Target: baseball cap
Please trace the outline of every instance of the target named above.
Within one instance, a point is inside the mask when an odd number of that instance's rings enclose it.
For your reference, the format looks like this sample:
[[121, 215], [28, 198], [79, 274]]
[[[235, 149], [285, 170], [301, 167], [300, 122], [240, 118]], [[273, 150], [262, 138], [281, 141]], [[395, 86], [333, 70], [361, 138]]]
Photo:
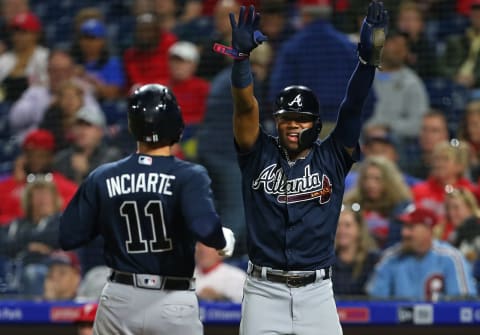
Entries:
[[100, 21], [98, 19], [92, 18], [93, 19], [89, 19], [82, 23], [80, 30], [81, 34], [92, 37], [98, 38], [102, 38], [106, 36], [106, 29], [104, 24]]
[[75, 319], [76, 324], [77, 323], [93, 323], [95, 319], [96, 313], [98, 308], [98, 304], [96, 303], [87, 303], [82, 306], [79, 316]]
[[175, 56], [184, 60], [194, 62], [198, 62], [199, 58], [199, 53], [196, 46], [193, 43], [185, 41], [180, 41], [175, 43], [170, 47], [168, 52], [170, 56]]
[[399, 216], [398, 219], [405, 224], [425, 224], [430, 227], [434, 227], [438, 222], [437, 215], [431, 210], [427, 208], [423, 207], [416, 207]]
[[69, 251], [69, 252], [58, 250], [59, 251], [54, 251], [50, 256], [47, 262], [48, 266], [51, 266], [57, 264], [69, 265], [75, 269], [80, 272], [81, 268], [79, 259], [77, 255], [73, 252]]
[[76, 120], [86, 122], [86, 123], [100, 127], [105, 127], [106, 123], [105, 117], [103, 113], [100, 109], [93, 107], [87, 106], [83, 106], [77, 111], [76, 116]]
[[55, 140], [53, 135], [50, 131], [42, 129], [38, 129], [32, 131], [27, 134], [23, 142], [22, 147], [24, 150], [31, 149], [40, 149], [48, 151], [53, 151], [55, 146]]
[[32, 32], [40, 32], [41, 30], [41, 25], [40, 21], [36, 15], [31, 12], [27, 12], [25, 13], [21, 13], [14, 16], [10, 24], [10, 28], [22, 30]]

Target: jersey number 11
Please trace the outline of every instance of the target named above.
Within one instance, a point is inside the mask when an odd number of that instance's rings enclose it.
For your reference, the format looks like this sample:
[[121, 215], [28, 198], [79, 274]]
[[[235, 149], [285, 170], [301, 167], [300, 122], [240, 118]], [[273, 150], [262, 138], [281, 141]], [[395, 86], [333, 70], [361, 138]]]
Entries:
[[[144, 207], [144, 215], [150, 219], [151, 227], [153, 236], [153, 240], [147, 240], [142, 237], [141, 222], [139, 214], [138, 205], [136, 201], [124, 201], [120, 207], [121, 214], [126, 220], [128, 235], [128, 239], [126, 242], [126, 249], [128, 253], [164, 252], [172, 249], [172, 241], [167, 235], [164, 219], [163, 208], [161, 201], [154, 200], [148, 202]], [[160, 233], [156, 228], [160, 227]]]

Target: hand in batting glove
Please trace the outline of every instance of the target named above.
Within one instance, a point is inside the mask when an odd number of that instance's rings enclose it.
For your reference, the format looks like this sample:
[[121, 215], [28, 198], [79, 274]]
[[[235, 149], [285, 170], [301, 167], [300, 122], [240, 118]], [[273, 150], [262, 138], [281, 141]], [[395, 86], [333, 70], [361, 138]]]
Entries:
[[241, 5], [238, 20], [238, 24], [235, 20], [234, 14], [230, 12], [229, 16], [232, 29], [232, 48], [216, 43], [213, 48], [216, 52], [222, 53], [235, 59], [244, 59], [249, 57], [250, 52], [263, 42], [267, 40], [267, 37], [259, 30], [260, 14], [256, 12], [254, 7], [252, 4], [246, 12], [246, 7]]
[[367, 15], [363, 22], [360, 33], [360, 42], [358, 46], [358, 54], [360, 62], [378, 67], [380, 67], [381, 55], [385, 40], [389, 18], [388, 12], [384, 9], [383, 2], [372, 1], [369, 5]]
[[233, 231], [229, 228], [223, 227], [222, 229], [226, 242], [226, 244], [224, 248], [220, 250], [218, 250], [218, 254], [222, 256], [229, 257], [231, 257], [233, 253], [235, 244], [235, 239]]

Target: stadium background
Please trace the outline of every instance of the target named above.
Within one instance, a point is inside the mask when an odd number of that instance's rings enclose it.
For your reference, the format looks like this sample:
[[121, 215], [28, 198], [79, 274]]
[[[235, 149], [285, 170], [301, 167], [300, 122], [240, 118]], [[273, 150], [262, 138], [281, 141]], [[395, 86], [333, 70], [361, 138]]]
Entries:
[[[121, 1], [65, 0], [37, 0], [23, 1], [3, 0], [0, 22], [0, 48], [3, 55], [14, 49], [11, 20], [17, 12], [32, 13], [41, 21], [38, 27], [29, 20], [19, 22], [16, 29], [38, 31], [38, 45], [70, 55], [76, 64], [75, 77], [88, 85], [82, 86], [97, 102], [106, 120], [93, 117], [93, 121], [105, 126], [103, 142], [118, 155], [127, 154], [135, 149], [125, 126], [126, 96], [132, 88], [150, 78], [148, 68], [162, 76], [160, 82], [174, 87], [174, 91], [185, 105], [187, 128], [181, 144], [177, 149], [177, 156], [204, 164], [211, 174], [220, 212], [238, 237], [236, 257], [229, 263], [244, 269], [246, 261], [243, 230], [240, 221], [243, 214], [239, 212], [238, 175], [231, 141], [228, 60], [212, 53], [211, 46], [216, 41], [229, 44], [219, 30], [222, 22], [215, 23], [215, 1], [125, 0]], [[404, 34], [397, 21], [400, 6], [413, 2], [424, 20], [422, 42], [411, 46], [406, 63], [418, 76], [428, 97], [428, 109], [434, 109], [446, 117], [450, 139], [461, 137], [462, 121], [467, 107], [479, 98], [480, 79], [468, 83], [459, 79], [453, 71], [451, 57], [463, 57], [455, 49], [455, 38], [466, 34], [471, 25], [470, 16], [476, 0], [399, 1], [384, 0], [391, 15], [391, 32]], [[466, 301], [437, 303], [388, 301], [389, 306], [379, 305], [364, 295], [338, 298], [346, 334], [372, 334], [385, 332], [439, 334], [443, 331], [465, 334], [470, 333], [480, 324], [480, 304], [476, 298]], [[78, 303], [44, 302], [40, 295], [24, 294], [18, 273], [22, 268], [23, 255], [14, 258], [2, 253], [0, 275], [0, 333], [32, 333], [34, 328], [54, 333], [75, 334], [71, 322], [76, 318]], [[269, 132], [274, 132], [271, 118], [273, 93], [271, 77], [281, 78], [282, 66], [276, 63], [285, 41], [303, 31], [298, 3], [310, 5], [317, 1], [252, 0], [239, 2], [246, 5], [253, 3], [267, 16], [284, 18], [281, 22], [273, 19], [269, 21], [270, 45], [251, 56], [255, 67], [256, 93], [262, 108], [262, 125]], [[327, 134], [336, 116], [335, 112], [344, 91], [348, 73], [327, 71], [334, 64], [354, 55], [356, 35], [359, 20], [364, 14], [368, 1], [360, 0], [332, 0], [331, 22], [337, 30], [351, 41], [352, 55], [330, 54], [314, 49], [315, 43], [295, 52], [300, 62], [304, 53], [324, 54], [325, 63], [312, 65], [311, 77], [326, 76], [330, 81], [318, 87], [323, 116], [326, 126], [322, 137]], [[30, 86], [48, 85], [48, 81], [30, 74], [22, 80], [7, 80], [8, 74], [0, 80], [0, 171], [2, 180], [8, 180], [17, 170], [19, 156], [23, 153], [28, 132], [46, 124], [55, 129], [55, 114], [44, 114], [50, 103], [41, 112], [44, 118], [32, 117], [24, 124], [12, 122], [11, 112]], [[89, 68], [103, 79], [103, 87], [85, 75], [87, 52], [80, 53], [82, 33], [87, 32], [104, 41], [113, 73]], [[135, 46], [141, 49], [134, 36], [138, 22], [150, 22], [146, 12], [157, 15], [162, 32], [152, 47], [156, 64], [143, 64], [147, 69], [143, 75], [134, 76], [147, 57], [135, 59]], [[391, 119], [390, 134], [382, 139], [394, 144], [399, 154], [399, 166], [402, 172], [414, 171], [412, 165], [421, 158], [417, 147], [419, 130], [413, 135], [396, 130], [395, 123], [399, 120]], [[226, 333], [238, 324], [238, 305], [203, 303], [207, 333]], [[168, 49], [176, 40], [192, 42], [198, 49], [198, 55], [185, 45], [178, 47], [175, 56], [194, 61], [198, 78], [182, 86], [175, 82], [168, 68]], [[91, 268], [101, 264], [101, 240], [77, 252], [83, 275]], [[479, 185], [475, 162], [473, 158], [465, 174], [475, 188]], [[372, 117], [378, 97], [373, 95], [365, 107], [367, 118]], [[64, 174], [74, 183], [79, 183], [84, 176], [70, 171], [67, 163]], [[73, 147], [72, 138], [64, 138], [62, 143], [64, 151]], [[478, 47], [471, 47], [469, 55], [478, 60]], [[82, 24], [93, 17], [94, 23], [83, 31]], [[466, 138], [474, 148], [471, 155], [475, 156], [478, 148], [473, 140]], [[38, 73], [48, 75], [47, 62], [44, 58], [45, 66]], [[15, 217], [1, 222], [5, 230]], [[416, 311], [426, 307], [426, 315]], [[54, 150], [56, 155], [61, 151], [57, 146]], [[226, 12], [220, 14], [226, 20]]]

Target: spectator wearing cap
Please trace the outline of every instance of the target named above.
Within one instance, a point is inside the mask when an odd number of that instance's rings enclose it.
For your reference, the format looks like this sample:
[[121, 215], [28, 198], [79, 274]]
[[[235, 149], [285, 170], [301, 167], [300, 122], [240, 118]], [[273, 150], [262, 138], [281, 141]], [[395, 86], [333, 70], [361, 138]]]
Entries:
[[468, 88], [480, 88], [480, 59], [479, 55], [480, 49], [480, 1], [476, 0], [471, 0], [471, 8], [469, 16], [470, 24], [465, 30], [463, 34], [451, 36], [447, 41], [445, 51], [443, 56], [441, 69], [443, 75]]
[[39, 44], [39, 40], [42, 27], [40, 22], [37, 16], [31, 12], [17, 14], [11, 21], [9, 28], [12, 33], [12, 49], [0, 55], [0, 82], [4, 88], [5, 99], [12, 102], [18, 99], [25, 90], [31, 85], [45, 85], [47, 82], [47, 63], [49, 50]]
[[16, 142], [21, 143], [27, 133], [32, 129], [36, 129], [43, 118], [47, 109], [57, 102], [60, 89], [66, 82], [72, 81], [79, 85], [84, 90], [84, 105], [93, 108], [100, 108], [92, 92], [90, 85], [75, 75], [75, 65], [70, 55], [63, 51], [59, 50], [54, 50], [50, 52], [48, 60], [48, 85], [44, 86], [36, 85], [30, 86], [12, 106], [9, 112], [8, 117], [11, 133], [15, 134]]
[[62, 200], [54, 183], [48, 175], [43, 178], [37, 178], [29, 181], [22, 194], [22, 207], [24, 215], [14, 220], [4, 227], [0, 227], [0, 255], [5, 256], [11, 263], [15, 262], [19, 268], [21, 275], [18, 283], [20, 287], [15, 287], [15, 280], [6, 283], [9, 287], [19, 289], [21, 294], [37, 296], [42, 296], [42, 286], [37, 283], [43, 283], [46, 272], [46, 267], [43, 262], [53, 250], [59, 249], [59, 217], [62, 207]]
[[206, 100], [209, 93], [210, 84], [206, 80], [196, 76], [196, 72], [199, 59], [199, 53], [196, 46], [193, 43], [185, 41], [178, 41], [170, 47], [168, 52], [169, 56], [168, 63], [170, 74], [170, 80], [169, 85], [176, 97], [181, 110], [185, 125], [184, 132], [182, 138], [182, 145], [185, 156], [189, 159], [196, 159], [196, 132], [204, 117], [206, 105]]
[[25, 13], [29, 12], [29, 5], [28, 0], [11, 0], [7, 1], [2, 1], [0, 4], [0, 54], [2, 54], [10, 48], [11, 48], [11, 42], [10, 33], [8, 28], [13, 18], [18, 14]]
[[131, 90], [134, 86], [150, 83], [168, 84], [170, 77], [168, 69], [168, 50], [177, 40], [176, 36], [169, 32], [161, 31], [159, 19], [155, 13], [144, 13], [136, 16], [134, 44], [126, 50], [123, 56], [123, 62], [127, 80], [127, 89]]
[[29, 180], [49, 175], [55, 184], [62, 199], [63, 204], [62, 209], [64, 209], [74, 194], [78, 185], [71, 181], [59, 172], [53, 169], [54, 151], [55, 145], [53, 136], [49, 131], [43, 130], [34, 130], [27, 135], [22, 145], [22, 153], [17, 157], [12, 175], [0, 182], [0, 225], [6, 224], [14, 219], [25, 215], [21, 206], [21, 196], [23, 191]]
[[107, 33], [107, 29], [104, 23], [99, 19], [91, 18], [80, 24], [78, 40], [74, 42], [71, 54], [77, 65], [77, 74], [88, 83], [92, 85], [94, 93], [99, 100], [110, 100], [119, 98], [125, 85], [125, 80], [121, 61], [116, 57], [111, 55], [108, 44]]
[[80, 311], [80, 315], [78, 317], [75, 321], [77, 328], [77, 335], [93, 335], [93, 326], [95, 319], [98, 307], [98, 303], [87, 303], [82, 306]]
[[[86, 176], [100, 165], [121, 159], [122, 153], [118, 148], [111, 146], [104, 141], [106, 121], [103, 112], [99, 109], [91, 109], [87, 107], [83, 107], [77, 112], [75, 122], [72, 129], [73, 139], [72, 146], [65, 149], [59, 152], [55, 155], [54, 165], [57, 170], [65, 174], [67, 178], [80, 184]], [[82, 271], [86, 272], [95, 266], [104, 265], [103, 250], [103, 239], [99, 237], [82, 248], [78, 252], [82, 265]]]
[[409, 52], [407, 35], [402, 32], [393, 30], [388, 33], [382, 55], [382, 71], [377, 72], [373, 84], [373, 90], [377, 99], [374, 107], [374, 111], [369, 123], [387, 125], [392, 131], [395, 136], [402, 142], [416, 138], [420, 129], [422, 117], [429, 109], [429, 98], [424, 84], [419, 76], [411, 69], [406, 64], [407, 57]]
[[61, 172], [68, 178], [77, 183], [81, 183], [88, 174], [100, 165], [109, 162], [119, 159], [121, 155], [120, 151], [116, 148], [108, 146], [104, 141], [106, 122], [103, 112], [99, 109], [91, 108], [84, 106], [76, 114], [75, 121], [72, 130], [72, 138], [73, 136], [72, 146], [58, 152], [55, 156], [54, 165], [57, 170]]
[[47, 275], [43, 284], [44, 290], [43, 298], [50, 301], [61, 300], [72, 300], [75, 298], [81, 279], [81, 272], [80, 263], [77, 255], [73, 252], [57, 251], [52, 253], [47, 261], [48, 267]]
[[471, 268], [459, 250], [445, 242], [435, 240], [433, 236], [433, 228], [438, 222], [434, 212], [426, 208], [417, 207], [399, 217], [403, 223], [402, 232], [402, 241], [384, 251], [367, 286], [367, 292], [373, 298], [437, 301], [447, 299], [473, 297], [477, 294]]

